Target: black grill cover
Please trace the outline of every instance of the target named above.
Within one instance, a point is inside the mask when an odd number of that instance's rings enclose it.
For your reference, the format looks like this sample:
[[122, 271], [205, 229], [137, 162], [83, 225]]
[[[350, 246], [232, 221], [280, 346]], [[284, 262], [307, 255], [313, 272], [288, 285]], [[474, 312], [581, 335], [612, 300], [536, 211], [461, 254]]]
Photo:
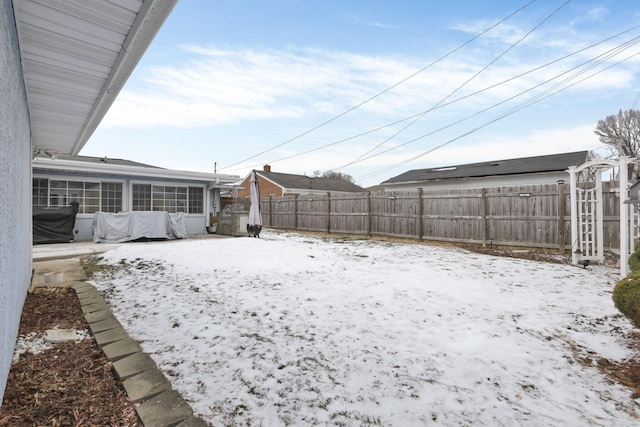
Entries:
[[66, 243], [74, 240], [74, 228], [76, 215], [78, 211], [78, 204], [73, 202], [72, 206], [53, 208], [33, 207], [33, 244], [52, 243]]

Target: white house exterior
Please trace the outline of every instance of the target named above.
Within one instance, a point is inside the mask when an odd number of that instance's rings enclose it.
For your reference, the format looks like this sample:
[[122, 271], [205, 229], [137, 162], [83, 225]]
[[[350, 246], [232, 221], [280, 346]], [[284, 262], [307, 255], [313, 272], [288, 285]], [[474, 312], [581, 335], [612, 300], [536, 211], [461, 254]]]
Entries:
[[5, 389], [25, 298], [31, 279], [32, 242], [31, 173], [32, 154], [37, 151], [74, 155], [78, 154], [100, 122], [161, 26], [178, 0], [142, 0], [130, 2], [103, 1], [98, 9], [93, 2], [73, 1], [0, 0], [0, 201], [0, 325], [0, 402]]
[[67, 206], [74, 201], [80, 204], [74, 227], [74, 240], [92, 240], [92, 226], [95, 212], [164, 211], [171, 213], [183, 212], [187, 231], [190, 235], [207, 233], [211, 216], [216, 216], [220, 210], [220, 191], [232, 188], [231, 184], [239, 181], [239, 176], [188, 171], [171, 170], [118, 159], [100, 158], [83, 156], [47, 158], [37, 157], [32, 162], [33, 171], [32, 184], [32, 206], [37, 207], [56, 207]]
[[589, 151], [576, 152], [484, 162], [478, 163], [414, 170], [409, 171], [381, 183], [385, 191], [416, 191], [420, 188], [427, 190], [462, 189], [549, 184], [555, 184], [559, 181], [569, 182], [568, 167], [573, 166], [578, 166], [590, 160], [592, 156]]
[[31, 159], [29, 110], [24, 86], [16, 31], [11, 3], [4, 0], [0, 2], [0, 83], [0, 201], [0, 281], [0, 402], [5, 388], [18, 329], [22, 308], [31, 277], [31, 204], [30, 197], [31, 175], [30, 163]]

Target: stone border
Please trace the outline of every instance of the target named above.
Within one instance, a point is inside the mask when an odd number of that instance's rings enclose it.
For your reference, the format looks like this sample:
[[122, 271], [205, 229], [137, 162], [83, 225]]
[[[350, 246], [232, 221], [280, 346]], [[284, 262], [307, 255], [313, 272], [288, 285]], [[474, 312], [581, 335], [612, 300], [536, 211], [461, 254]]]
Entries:
[[209, 425], [200, 418], [193, 415], [193, 410], [177, 391], [172, 390], [170, 382], [158, 368], [150, 356], [144, 353], [138, 343], [132, 339], [113, 315], [108, 305], [94, 286], [85, 282], [71, 285], [78, 297], [86, 320], [98, 346], [112, 364], [117, 376], [121, 381], [126, 392], [133, 403], [141, 403], [135, 407], [144, 427], [205, 427]]

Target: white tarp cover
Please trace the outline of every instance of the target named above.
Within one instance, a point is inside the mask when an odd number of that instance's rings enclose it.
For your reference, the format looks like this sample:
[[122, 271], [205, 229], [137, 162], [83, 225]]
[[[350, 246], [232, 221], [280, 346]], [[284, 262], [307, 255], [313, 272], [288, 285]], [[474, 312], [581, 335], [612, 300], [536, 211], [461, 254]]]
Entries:
[[158, 239], [182, 239], [188, 237], [183, 212], [169, 213], [163, 211], [138, 211], [134, 212], [111, 213], [101, 212], [95, 212], [92, 226], [93, 242], [116, 243], [136, 240], [141, 238]]

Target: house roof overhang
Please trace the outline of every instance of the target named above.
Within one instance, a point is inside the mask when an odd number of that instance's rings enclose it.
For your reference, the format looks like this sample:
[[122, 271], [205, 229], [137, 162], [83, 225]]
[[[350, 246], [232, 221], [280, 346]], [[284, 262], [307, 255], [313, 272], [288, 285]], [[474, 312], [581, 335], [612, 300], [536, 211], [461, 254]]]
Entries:
[[212, 188], [225, 188], [238, 181], [239, 176], [222, 174], [214, 174], [203, 172], [188, 171], [136, 166], [130, 166], [106, 163], [83, 162], [70, 160], [43, 158], [35, 158], [32, 162], [32, 167], [35, 172], [45, 172], [50, 171], [71, 173], [115, 175], [142, 178], [155, 178], [171, 180], [186, 180], [204, 182], [212, 184]]
[[99, 124], [160, 28], [175, 6], [178, 0], [12, 0], [16, 25], [24, 84], [26, 89], [31, 127], [31, 138], [33, 149], [44, 152], [75, 155], [82, 149]]

